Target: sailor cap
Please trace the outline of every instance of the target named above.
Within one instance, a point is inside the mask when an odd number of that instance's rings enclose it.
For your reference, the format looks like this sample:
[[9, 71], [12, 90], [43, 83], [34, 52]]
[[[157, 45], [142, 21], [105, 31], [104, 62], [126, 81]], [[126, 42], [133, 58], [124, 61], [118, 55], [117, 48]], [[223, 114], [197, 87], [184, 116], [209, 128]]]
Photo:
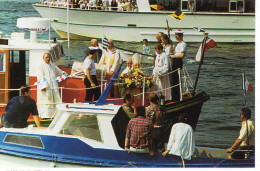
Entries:
[[91, 46], [89, 48], [88, 46], [89, 50], [98, 50], [100, 48]]
[[180, 29], [179, 28], [176, 32], [175, 30], [175, 33], [182, 33], [183, 34], [185, 32]]

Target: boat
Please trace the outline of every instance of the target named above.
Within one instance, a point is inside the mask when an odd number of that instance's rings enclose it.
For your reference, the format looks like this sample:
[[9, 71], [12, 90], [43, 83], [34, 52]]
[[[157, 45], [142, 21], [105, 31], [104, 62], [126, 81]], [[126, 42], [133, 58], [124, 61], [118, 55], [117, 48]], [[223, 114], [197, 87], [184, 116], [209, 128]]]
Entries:
[[[61, 88], [62, 103], [57, 105], [57, 111], [54, 118], [50, 120], [41, 121], [41, 123], [46, 125], [47, 129], [38, 129], [33, 122], [29, 121], [29, 126], [23, 129], [11, 128], [0, 128], [0, 166], [23, 167], [99, 167], [208, 167], [254, 167], [255, 163], [254, 151], [250, 151], [250, 155], [248, 159], [229, 159], [224, 149], [219, 149], [203, 147], [196, 147], [196, 153], [197, 157], [190, 160], [183, 160], [181, 157], [172, 155], [165, 157], [158, 153], [153, 157], [143, 153], [129, 153], [123, 149], [125, 129], [129, 119], [122, 109], [121, 105], [116, 103], [117, 99], [108, 99], [110, 90], [120, 71], [121, 65], [109, 83], [98, 101], [92, 103], [81, 101], [84, 98], [85, 90], [81, 79], [73, 78], [68, 79], [58, 84]], [[63, 69], [68, 73], [72, 69], [65, 66], [65, 59], [62, 48], [62, 41], [54, 40], [37, 40], [37, 30], [45, 31], [48, 27], [49, 19], [43, 18], [22, 18], [17, 21], [17, 27], [30, 31], [31, 38], [26, 40], [23, 33], [12, 33], [10, 38], [0, 38], [0, 53], [1, 61], [0, 74], [1, 80], [5, 80], [4, 84], [0, 84], [0, 100], [1, 104], [0, 108], [2, 114], [9, 99], [14, 96], [19, 94], [19, 87], [24, 84], [34, 85], [36, 81], [37, 65], [45, 52], [51, 53], [54, 64]], [[197, 90], [192, 93], [187, 94], [183, 94], [181, 101], [173, 103], [166, 103], [163, 107], [168, 118], [166, 123], [169, 125], [165, 127], [164, 136], [169, 136], [170, 126], [176, 122], [176, 114], [180, 112], [188, 112], [187, 121], [195, 130], [200, 113], [204, 102], [209, 100], [209, 96], [203, 91]], [[37, 101], [37, 93], [36, 88], [32, 86], [32, 93], [31, 97]]]
[[[151, 42], [156, 42], [155, 36], [159, 32], [167, 33], [166, 28], [166, 22], [168, 22], [169, 27], [174, 30], [180, 29], [184, 31], [185, 42], [200, 42], [200, 33], [193, 29], [193, 27], [201, 27], [206, 31], [211, 33], [211, 37], [217, 42], [228, 43], [255, 43], [255, 0], [224, 0], [220, 2], [216, 1], [200, 0], [193, 0], [194, 12], [191, 12], [188, 7], [188, 0], [173, 0], [169, 1], [157, 0], [137, 0], [136, 10], [132, 11], [97, 10], [94, 8], [85, 9], [75, 8], [66, 8], [50, 6], [39, 4], [33, 4], [33, 6], [42, 17], [51, 19], [51, 26], [61, 38], [80, 39], [91, 39], [93, 38], [102, 39], [103, 33], [108, 38], [116, 41], [139, 42], [146, 38]], [[182, 13], [186, 15], [183, 19], [179, 20], [169, 15], [176, 13], [177, 9], [180, 9]], [[159, 10], [152, 10], [150, 5], [158, 4], [163, 9]], [[242, 10], [238, 12], [239, 4], [242, 4]], [[174, 32], [169, 36], [174, 37]]]

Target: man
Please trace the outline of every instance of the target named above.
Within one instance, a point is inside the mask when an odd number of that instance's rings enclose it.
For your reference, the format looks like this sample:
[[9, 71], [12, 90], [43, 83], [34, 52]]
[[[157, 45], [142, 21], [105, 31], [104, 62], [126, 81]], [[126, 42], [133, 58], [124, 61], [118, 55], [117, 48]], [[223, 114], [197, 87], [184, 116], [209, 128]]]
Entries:
[[89, 54], [84, 61], [84, 66], [83, 64], [85, 76], [84, 80], [84, 84], [85, 84], [87, 89], [86, 90], [86, 94], [85, 101], [92, 101], [93, 95], [94, 97], [94, 101], [98, 100], [101, 94], [101, 92], [96, 76], [96, 70], [95, 66], [94, 59], [97, 55], [97, 53], [98, 47], [90, 47], [90, 51]]
[[162, 42], [161, 37], [162, 37], [164, 33], [162, 32], [158, 32], [156, 35], [156, 37], [158, 44], [161, 44]]
[[44, 53], [42, 63], [39, 65], [38, 70], [37, 80], [41, 82], [38, 85], [38, 103], [39, 113], [41, 118], [44, 119], [52, 118], [56, 110], [56, 104], [61, 102], [60, 96], [59, 93], [58, 84], [56, 80], [57, 77], [62, 75], [63, 71], [61, 70], [56, 66], [50, 62], [52, 56], [48, 53]]
[[[99, 49], [97, 51], [97, 56], [98, 57], [94, 58], [94, 62], [96, 63], [99, 62], [100, 59], [102, 55], [102, 51], [103, 50]], [[99, 47], [98, 42], [98, 40], [96, 39], [92, 39], [91, 42], [91, 46], [89, 47]], [[88, 55], [89, 55], [89, 52], [90, 50], [88, 46], [84, 51], [83, 62]]]
[[112, 76], [115, 71], [116, 71], [119, 66], [120, 60], [120, 54], [119, 50], [114, 47], [114, 42], [110, 38], [108, 47], [107, 49], [103, 54], [99, 62], [99, 64], [101, 64], [106, 65], [107, 69], [107, 75], [111, 75]]
[[168, 144], [167, 145], [167, 150], [161, 154], [165, 157], [168, 153], [169, 154], [180, 156], [187, 160], [191, 160], [191, 158], [193, 155], [195, 151], [195, 145], [194, 134], [193, 130], [191, 126], [185, 123], [184, 124], [185, 120], [184, 114], [180, 114], [178, 117], [179, 123], [174, 124], [172, 127]]
[[21, 96], [16, 96], [11, 99], [8, 103], [5, 109], [6, 113], [1, 116], [0, 123], [0, 127], [13, 128], [23, 128], [27, 127], [27, 121], [31, 113], [36, 124], [39, 128], [45, 128], [40, 125], [40, 120], [38, 116], [38, 112], [35, 101], [31, 98], [30, 97], [31, 93], [30, 89], [32, 88], [28, 86], [23, 86], [20, 88]]
[[125, 70], [123, 70], [122, 74], [127, 74], [130, 70], [132, 67], [132, 58], [128, 58], [126, 65], [127, 63], [127, 68], [126, 66]]
[[136, 108], [137, 112], [138, 117], [136, 118], [131, 119], [128, 124], [127, 129], [125, 141], [125, 150], [129, 152], [131, 151], [135, 152], [144, 153], [148, 153], [149, 151], [149, 155], [153, 156], [154, 154], [154, 152], [152, 150], [152, 139], [151, 132], [152, 128], [151, 121], [145, 118], [145, 107], [141, 106], [140, 105], [137, 109]]
[[[246, 108], [242, 108], [241, 111], [240, 116], [242, 120], [242, 125], [241, 127], [239, 136], [232, 146], [228, 149], [226, 151], [227, 153], [231, 153], [232, 152], [237, 148], [240, 150], [254, 150], [255, 140], [255, 132], [253, 123], [251, 119], [251, 111], [249, 108], [245, 107]], [[229, 158], [236, 158], [240, 159], [245, 158], [245, 153], [238, 152], [234, 152]], [[248, 143], [247, 141], [248, 139]]]
[[132, 119], [136, 116], [136, 107], [134, 101], [134, 96], [130, 94], [126, 94], [123, 100], [124, 103], [123, 103], [122, 107], [123, 109], [131, 120]]
[[153, 131], [153, 151], [156, 152], [162, 152], [163, 147], [164, 149], [163, 139], [161, 136], [162, 132], [163, 120], [163, 115], [161, 111], [160, 110], [158, 103], [159, 103], [159, 99], [156, 93], [151, 93], [149, 97], [149, 101], [150, 105], [146, 107], [146, 118], [152, 122]]

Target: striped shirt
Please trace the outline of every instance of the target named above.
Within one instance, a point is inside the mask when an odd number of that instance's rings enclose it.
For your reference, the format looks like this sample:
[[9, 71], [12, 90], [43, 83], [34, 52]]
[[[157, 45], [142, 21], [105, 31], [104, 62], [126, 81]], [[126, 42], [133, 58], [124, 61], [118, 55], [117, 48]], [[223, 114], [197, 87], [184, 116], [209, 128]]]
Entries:
[[150, 137], [151, 139], [151, 127], [152, 129], [151, 121], [140, 116], [137, 116], [139, 117], [130, 120], [128, 124], [126, 135], [127, 136], [125, 137], [130, 139], [130, 141], [129, 145], [133, 147], [148, 147], [149, 142], [148, 144]]

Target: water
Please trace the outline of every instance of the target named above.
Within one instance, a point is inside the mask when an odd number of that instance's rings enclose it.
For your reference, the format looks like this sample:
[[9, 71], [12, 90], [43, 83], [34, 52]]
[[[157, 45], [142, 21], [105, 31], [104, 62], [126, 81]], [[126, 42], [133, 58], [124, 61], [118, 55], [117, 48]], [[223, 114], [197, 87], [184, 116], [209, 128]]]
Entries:
[[[201, 146], [205, 146], [227, 148], [231, 146], [238, 136], [241, 124], [240, 114], [240, 110], [244, 105], [244, 100], [242, 88], [242, 72], [245, 72], [248, 80], [253, 87], [254, 91], [247, 94], [248, 105], [252, 111], [252, 119], [255, 120], [255, 53], [255, 44], [224, 44], [218, 43], [216, 47], [205, 52], [205, 56], [204, 63], [201, 70], [200, 77], [197, 88], [205, 90], [210, 95], [211, 99], [204, 104], [198, 123], [195, 136], [196, 145]], [[34, 9], [31, 4], [38, 2], [37, 0], [0, 0], [0, 29], [3, 33], [3, 35], [10, 35], [13, 31], [22, 31], [16, 27], [16, 20], [20, 17], [41, 17]], [[199, 44], [188, 44], [188, 49], [187, 56], [184, 61], [186, 67], [193, 81], [194, 81], [197, 73], [198, 63], [193, 60], [199, 46]], [[70, 45], [71, 49], [71, 61], [77, 60], [81, 60], [82, 58], [84, 48], [89, 45], [89, 41], [71, 41]], [[119, 47], [127, 48], [132, 50], [141, 51], [141, 43], [119, 43]], [[48, 32], [38, 34], [38, 37], [48, 38]], [[59, 36], [52, 30], [51, 31], [51, 38]], [[66, 54], [68, 54], [67, 43], [64, 44]], [[29, 33], [27, 32], [25, 37], [29, 38]], [[155, 44], [152, 44], [153, 49]]]

